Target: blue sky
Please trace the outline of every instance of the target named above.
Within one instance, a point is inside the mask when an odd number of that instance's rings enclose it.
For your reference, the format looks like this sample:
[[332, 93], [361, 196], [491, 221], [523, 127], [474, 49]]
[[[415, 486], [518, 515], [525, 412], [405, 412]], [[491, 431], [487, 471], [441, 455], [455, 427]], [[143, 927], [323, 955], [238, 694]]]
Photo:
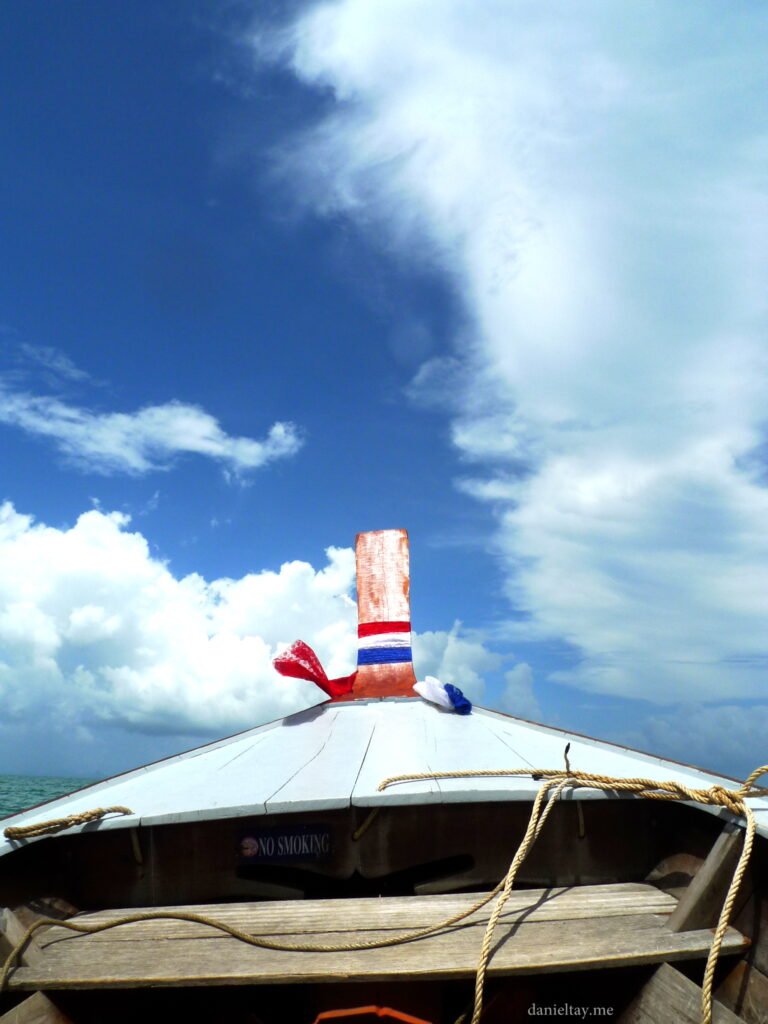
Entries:
[[351, 543], [357, 530], [405, 525], [411, 534], [416, 668], [460, 685], [482, 703], [741, 775], [765, 759], [768, 563], [765, 440], [768, 235], [765, 10], [758, 3], [727, 10], [713, 3], [578, 3], [556, 11], [531, 3], [488, 0], [481, 20], [468, 0], [346, 0], [325, 4], [11, 2], [5, 6], [0, 75], [5, 102], [0, 127], [0, 481], [0, 771], [103, 774], [296, 709], [315, 699], [310, 686], [274, 678], [271, 656], [300, 635], [341, 675], [354, 661]]

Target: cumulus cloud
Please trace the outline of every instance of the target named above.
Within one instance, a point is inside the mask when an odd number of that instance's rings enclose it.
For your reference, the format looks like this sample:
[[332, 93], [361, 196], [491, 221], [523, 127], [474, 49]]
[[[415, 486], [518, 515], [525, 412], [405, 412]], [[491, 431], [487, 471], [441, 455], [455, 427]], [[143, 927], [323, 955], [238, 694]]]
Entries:
[[[97, 731], [105, 724], [147, 734], [222, 734], [280, 717], [325, 698], [312, 684], [278, 677], [271, 663], [276, 654], [299, 637], [312, 645], [331, 677], [350, 673], [357, 659], [356, 607], [351, 595], [356, 571], [352, 549], [328, 548], [326, 565], [317, 569], [302, 560], [285, 563], [279, 569], [208, 581], [195, 573], [178, 579], [165, 563], [152, 556], [146, 538], [130, 528], [128, 517], [95, 509], [82, 514], [73, 526], [61, 529], [39, 524], [6, 503], [0, 507], [0, 720], [6, 727], [35, 720], [59, 728]], [[457, 626], [450, 632], [430, 632], [414, 638], [418, 672], [441, 673], [445, 680], [465, 686], [475, 696], [482, 692], [481, 673], [497, 661], [477, 640], [462, 637]]]
[[504, 674], [505, 684], [500, 697], [499, 704], [500, 708], [515, 716], [532, 720], [542, 720], [542, 714], [541, 709], [534, 693], [533, 680], [533, 671], [530, 665], [524, 662], [520, 662]]
[[728, 773], [743, 780], [757, 767], [768, 762], [768, 703], [746, 705], [725, 704], [717, 707], [687, 705], [656, 712], [643, 719], [638, 730], [626, 730], [626, 743], [647, 749], [697, 765], [711, 765], [714, 751]]
[[71, 528], [60, 529], [36, 523], [6, 503], [0, 511], [0, 717], [24, 719], [33, 711], [77, 722], [109, 722], [146, 732], [220, 732], [262, 721], [316, 702], [310, 685], [278, 678], [270, 663], [278, 649], [302, 634], [315, 648], [332, 673], [341, 671], [353, 656], [355, 611], [349, 592], [354, 578], [354, 560], [350, 550], [329, 548], [325, 567], [317, 570], [305, 562], [288, 562], [277, 572], [266, 571], [232, 579], [206, 580], [195, 574], [177, 579], [165, 563], [153, 557], [145, 537], [129, 529], [127, 516], [93, 510], [84, 513]]
[[487, 649], [482, 641], [461, 635], [461, 623], [455, 622], [452, 631], [430, 631], [413, 635], [413, 648], [414, 666], [419, 679], [431, 674], [442, 682], [457, 686], [473, 701], [482, 702], [485, 686], [484, 675], [497, 669], [501, 661], [499, 655]]
[[[583, 689], [656, 701], [745, 699], [764, 693], [768, 603], [768, 492], [765, 485], [765, 410], [768, 405], [768, 300], [768, 190], [765, 174], [768, 114], [753, 98], [765, 94], [765, 11], [725, 12], [713, 3], [615, 5], [595, 0], [555, 11], [533, 2], [484, 4], [482, 19], [470, 0], [339, 0], [305, 9], [279, 35], [257, 45], [307, 84], [336, 100], [317, 124], [286, 148], [282, 167], [316, 212], [355, 219], [376, 241], [446, 272], [464, 302], [470, 330], [463, 325], [452, 357], [432, 356], [413, 384], [417, 394], [446, 395], [454, 445], [474, 471], [460, 486], [495, 507], [510, 599], [519, 611], [517, 635], [566, 641], [576, 655], [556, 679]], [[462, 367], [462, 389], [454, 386], [457, 365]]]
[[[229, 472], [240, 475], [259, 468], [275, 460], [296, 454], [302, 444], [298, 429], [290, 422], [275, 422], [263, 440], [228, 435], [214, 417], [198, 406], [174, 401], [160, 405], [148, 406], [131, 413], [100, 413], [70, 404], [52, 396], [39, 396], [8, 388], [0, 380], [0, 422], [17, 427], [33, 435], [49, 439], [68, 460], [80, 469], [103, 474], [123, 473], [137, 475], [168, 468], [175, 457], [189, 453], [205, 456], [219, 462]], [[42, 350], [46, 357], [52, 350]]]

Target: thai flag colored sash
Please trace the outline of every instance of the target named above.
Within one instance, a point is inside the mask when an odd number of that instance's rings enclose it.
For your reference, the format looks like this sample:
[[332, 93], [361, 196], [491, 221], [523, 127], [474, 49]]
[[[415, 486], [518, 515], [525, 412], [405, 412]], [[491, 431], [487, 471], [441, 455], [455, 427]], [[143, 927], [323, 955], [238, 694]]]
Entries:
[[390, 621], [386, 622], [362, 623], [358, 626], [358, 666], [378, 664], [407, 663], [412, 662], [411, 636], [411, 625], [409, 621]]

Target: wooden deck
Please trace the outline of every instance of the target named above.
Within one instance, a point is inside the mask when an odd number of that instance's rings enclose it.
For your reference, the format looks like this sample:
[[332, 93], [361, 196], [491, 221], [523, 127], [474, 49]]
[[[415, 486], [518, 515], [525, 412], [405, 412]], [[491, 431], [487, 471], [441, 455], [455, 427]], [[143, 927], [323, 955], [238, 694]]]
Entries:
[[[331, 953], [276, 951], [252, 947], [200, 924], [161, 919], [121, 926], [93, 935], [81, 935], [56, 926], [41, 932], [10, 980], [11, 990], [93, 989], [156, 986], [239, 985], [340, 981], [468, 978], [475, 974], [488, 911], [482, 911], [451, 930], [394, 947]], [[652, 886], [638, 883], [515, 891], [509, 899], [499, 927], [489, 971], [491, 975], [529, 974], [664, 962], [707, 956], [712, 930], [672, 932], [667, 919], [677, 900]], [[476, 903], [478, 893], [440, 896], [226, 904], [166, 909], [202, 913], [256, 935], [317, 944], [354, 942], [430, 925]], [[100, 923], [133, 911], [111, 910], [77, 915], [79, 923]], [[742, 950], [748, 940], [730, 928], [723, 944], [724, 955]]]

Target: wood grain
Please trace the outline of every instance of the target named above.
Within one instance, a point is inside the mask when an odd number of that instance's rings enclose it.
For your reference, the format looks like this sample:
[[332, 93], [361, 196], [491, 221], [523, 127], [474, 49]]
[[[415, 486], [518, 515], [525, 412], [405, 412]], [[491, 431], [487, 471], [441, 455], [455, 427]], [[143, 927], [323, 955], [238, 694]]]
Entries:
[[670, 929], [679, 931], [716, 926], [727, 892], [733, 878], [734, 872], [743, 844], [744, 832], [739, 826], [727, 824], [716, 841], [705, 861], [689, 885], [669, 921]]
[[[333, 952], [288, 952], [255, 948], [195, 924], [167, 921], [115, 928], [96, 936], [66, 935], [59, 927], [45, 934], [42, 958], [15, 971], [10, 980], [11, 989], [75, 989], [222, 984], [229, 985], [300, 982], [468, 978], [474, 976], [486, 920], [475, 918], [434, 936], [386, 948]], [[530, 974], [651, 963], [705, 956], [713, 937], [709, 930], [672, 933], [666, 925], [672, 898], [643, 884], [515, 892], [498, 931], [489, 974]], [[313, 945], [350, 943], [392, 936], [392, 931], [421, 927], [475, 902], [476, 894], [433, 897], [314, 901], [186, 908], [228, 921], [253, 934], [272, 935]], [[747, 940], [730, 928], [723, 943], [724, 953], [742, 950]], [[113, 920], [117, 910], [78, 916], [82, 922]]]
[[[360, 624], [390, 621], [410, 621], [410, 579], [408, 534], [404, 529], [363, 532], [356, 536], [356, 552], [358, 619]], [[389, 696], [415, 696], [413, 686], [416, 681], [412, 663], [363, 665], [359, 666], [351, 698], [367, 698]]]
[[[616, 1018], [618, 1024], [700, 1024], [702, 992], [701, 988], [668, 964], [663, 964], [654, 973], [631, 1004]], [[714, 1003], [713, 1008], [713, 1024], [739, 1024], [740, 1018], [724, 1006]]]
[[[182, 939], [140, 943], [104, 942], [96, 949], [85, 940], [62, 951], [51, 951], [45, 962], [16, 970], [11, 978], [10, 989], [74, 989], [140, 987], [147, 985], [173, 987], [216, 984], [225, 985], [343, 981], [470, 978], [475, 974], [484, 926], [477, 924], [410, 943], [381, 949], [320, 953], [292, 953], [252, 948], [230, 939], [215, 939], [204, 942]], [[521, 924], [513, 935], [501, 933], [489, 966], [489, 975], [530, 974], [634, 965], [705, 956], [711, 941], [711, 931], [672, 933], [665, 928], [662, 916], [636, 915], [626, 918]], [[331, 940], [338, 943], [387, 936], [389, 932], [366, 931], [333, 934]], [[743, 949], [744, 939], [731, 928], [723, 941], [724, 954]], [[327, 942], [327, 933], [307, 933], [306, 942]]]
[[749, 900], [741, 910], [734, 918], [734, 926], [751, 938], [753, 943], [750, 953], [750, 963], [768, 977], [768, 887], [763, 879], [762, 887], [753, 891]]
[[[445, 896], [393, 897], [382, 899], [330, 899], [319, 901], [289, 901], [259, 904], [248, 903], [214, 904], [182, 908], [209, 916], [255, 935], [300, 936], [309, 932], [348, 932], [356, 930], [404, 930], [429, 926], [465, 910], [479, 901], [481, 894], [466, 893]], [[502, 914], [502, 926], [511, 927], [524, 921], [571, 920], [594, 916], [602, 917], [667, 914], [675, 907], [675, 899], [649, 885], [638, 883], [517, 891], [511, 894]], [[218, 938], [219, 933], [202, 925], [168, 919], [127, 925], [90, 936], [88, 943], [156, 940], [163, 938]], [[46, 931], [40, 941], [43, 947], [62, 942], [81, 942], [80, 937], [66, 929], [54, 927]], [[126, 911], [108, 910], [77, 916], [78, 923], [96, 924], [116, 919]], [[485, 908], [468, 919], [476, 923], [490, 912]], [[179, 908], [154, 908], [172, 911]]]
[[36, 992], [0, 1017], [0, 1024], [73, 1024], [72, 1019], [61, 1011], [47, 996], [40, 992]]
[[741, 960], [729, 973], [715, 992], [715, 998], [740, 1016], [741, 1020], [747, 1024], [765, 1024], [768, 1019], [768, 976]]
[[356, 550], [358, 617], [360, 624], [389, 621], [410, 621], [410, 579], [408, 534], [404, 529], [363, 532], [356, 536]]

